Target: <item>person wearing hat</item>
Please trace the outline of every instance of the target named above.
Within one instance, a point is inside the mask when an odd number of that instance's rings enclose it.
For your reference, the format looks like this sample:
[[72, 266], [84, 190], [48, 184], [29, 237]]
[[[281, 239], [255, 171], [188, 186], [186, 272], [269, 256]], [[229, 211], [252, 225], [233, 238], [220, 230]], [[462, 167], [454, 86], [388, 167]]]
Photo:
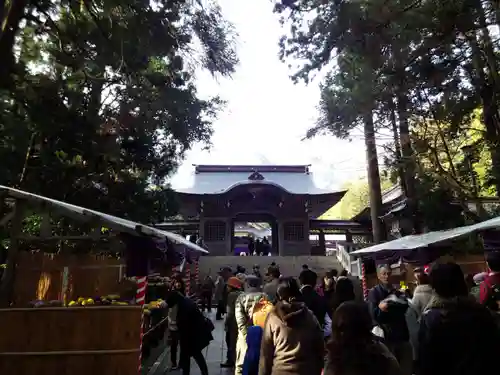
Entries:
[[235, 304], [238, 297], [242, 292], [243, 284], [241, 280], [236, 277], [230, 277], [227, 281], [227, 289], [228, 291], [225, 324], [225, 338], [227, 349], [227, 353], [226, 362], [219, 365], [223, 368], [232, 368], [235, 366], [236, 356], [236, 345], [238, 334], [238, 329], [235, 314]]

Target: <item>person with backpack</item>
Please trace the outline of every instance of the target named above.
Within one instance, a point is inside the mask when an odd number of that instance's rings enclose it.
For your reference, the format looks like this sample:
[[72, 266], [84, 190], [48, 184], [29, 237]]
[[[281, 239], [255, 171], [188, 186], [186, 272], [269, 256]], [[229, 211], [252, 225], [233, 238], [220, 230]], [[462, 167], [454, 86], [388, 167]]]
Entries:
[[254, 306], [252, 313], [252, 326], [249, 327], [247, 331], [247, 337], [246, 341], [247, 345], [247, 349], [245, 355], [243, 365], [243, 375], [258, 375], [261, 341], [266, 320], [269, 314], [274, 308], [274, 304], [264, 297], [259, 300]]
[[246, 285], [245, 292], [241, 293], [238, 297], [235, 304], [235, 311], [236, 321], [238, 328], [238, 335], [236, 349], [236, 360], [235, 375], [242, 375], [244, 359], [247, 349], [247, 332], [249, 327], [253, 325], [252, 317], [255, 305], [261, 300], [266, 298], [266, 295], [260, 291], [260, 279], [259, 279], [253, 275], [248, 275], [246, 279]]
[[500, 251], [493, 251], [486, 254], [486, 258], [487, 262], [490, 272], [488, 275], [480, 285], [479, 302], [494, 312], [499, 312], [500, 294]]
[[170, 291], [165, 300], [169, 309], [177, 306], [177, 315], [175, 318], [178, 330], [180, 351], [180, 359], [179, 364], [182, 370], [182, 375], [190, 375], [190, 370], [191, 359], [192, 357], [200, 368], [201, 375], [208, 375], [208, 369], [207, 364], [202, 352], [210, 343], [213, 339], [212, 332], [215, 329], [213, 323], [203, 315], [193, 300], [184, 296], [177, 291]]

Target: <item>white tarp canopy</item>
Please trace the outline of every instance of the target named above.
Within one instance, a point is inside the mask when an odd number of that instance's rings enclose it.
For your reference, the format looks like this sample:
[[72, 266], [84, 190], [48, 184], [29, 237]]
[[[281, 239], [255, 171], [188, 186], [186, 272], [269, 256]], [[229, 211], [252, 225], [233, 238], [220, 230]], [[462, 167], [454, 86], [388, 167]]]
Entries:
[[144, 235], [159, 238], [165, 238], [173, 242], [184, 246], [192, 250], [203, 253], [209, 252], [181, 236], [174, 233], [162, 230], [111, 215], [67, 203], [46, 197], [1, 185], [0, 186], [0, 191], [6, 192], [8, 196], [18, 199], [41, 203], [52, 207], [65, 213], [70, 216], [86, 220], [96, 219], [104, 225], [119, 232], [124, 232], [136, 235]]
[[419, 235], [410, 235], [394, 240], [364, 248], [350, 253], [350, 255], [362, 256], [383, 251], [396, 251], [411, 250], [427, 246], [467, 235], [472, 233], [491, 229], [500, 228], [500, 216], [495, 218], [475, 224], [442, 231], [438, 231], [426, 233]]

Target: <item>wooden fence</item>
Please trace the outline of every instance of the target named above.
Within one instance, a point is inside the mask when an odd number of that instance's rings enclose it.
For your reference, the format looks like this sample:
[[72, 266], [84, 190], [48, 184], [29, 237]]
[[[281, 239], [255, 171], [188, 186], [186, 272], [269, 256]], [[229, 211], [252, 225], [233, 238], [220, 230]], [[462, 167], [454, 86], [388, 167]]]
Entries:
[[36, 374], [40, 375], [69, 374], [76, 375], [105, 374], [136, 375], [139, 363], [139, 350], [141, 330], [141, 308], [137, 306], [94, 306], [96, 307], [56, 308], [28, 308], [0, 309], [0, 374], [25, 375]]

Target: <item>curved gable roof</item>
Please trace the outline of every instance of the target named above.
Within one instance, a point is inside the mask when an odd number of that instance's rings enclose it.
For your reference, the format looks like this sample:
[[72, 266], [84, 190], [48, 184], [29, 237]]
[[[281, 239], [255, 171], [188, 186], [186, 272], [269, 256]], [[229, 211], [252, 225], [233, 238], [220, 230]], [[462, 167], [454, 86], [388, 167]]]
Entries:
[[238, 186], [247, 185], [266, 185], [278, 187], [291, 194], [310, 195], [319, 195], [336, 193], [329, 190], [321, 189], [315, 186], [312, 176], [308, 169], [308, 166], [197, 166], [193, 186], [185, 189], [177, 189], [177, 192], [188, 194], [223, 194]]

